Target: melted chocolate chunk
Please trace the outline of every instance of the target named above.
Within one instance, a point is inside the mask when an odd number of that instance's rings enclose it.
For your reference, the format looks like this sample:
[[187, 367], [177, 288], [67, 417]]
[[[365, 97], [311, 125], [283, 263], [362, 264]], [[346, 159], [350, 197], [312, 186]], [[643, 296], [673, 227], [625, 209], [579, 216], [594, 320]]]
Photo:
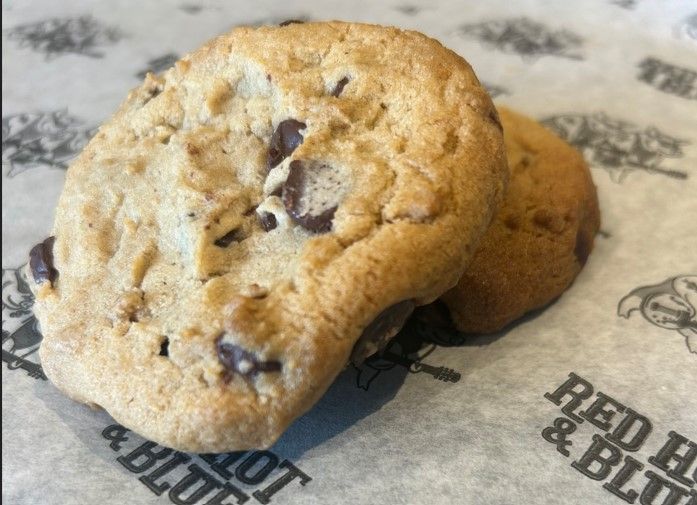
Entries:
[[576, 242], [574, 250], [574, 253], [577, 259], [581, 266], [584, 266], [591, 252], [593, 243], [592, 238], [588, 234], [584, 233], [584, 229], [579, 229], [576, 236]]
[[335, 97], [339, 97], [341, 94], [345, 86], [349, 81], [348, 77], [343, 77], [341, 80], [340, 79], [331, 93], [331, 95]]
[[277, 361], [264, 361], [258, 360], [254, 354], [236, 345], [228, 343], [222, 341], [223, 334], [216, 341], [217, 354], [220, 361], [227, 370], [228, 380], [230, 375], [236, 373], [251, 378], [261, 372], [276, 372], [281, 370], [281, 363]]
[[303, 142], [304, 138], [300, 131], [306, 128], [306, 124], [294, 119], [288, 119], [279, 123], [271, 138], [270, 143], [267, 160], [267, 166], [269, 170], [273, 168], [279, 164], [287, 157]]
[[227, 247], [233, 242], [239, 242], [241, 239], [239, 232], [241, 231], [237, 228], [235, 228], [219, 238], [214, 241], [214, 245], [223, 248]]
[[30, 267], [35, 283], [42, 283], [48, 280], [52, 286], [58, 276], [58, 272], [53, 265], [53, 254], [52, 250], [56, 238], [52, 236], [46, 239], [41, 243], [34, 246], [30, 252]]
[[159, 354], [161, 356], [167, 357], [169, 356], [168, 349], [169, 345], [169, 341], [168, 337], [165, 337], [161, 344]]
[[293, 24], [304, 24], [304, 21], [296, 19], [289, 19], [279, 23], [279, 26], [283, 27], [286, 26]]
[[325, 163], [294, 160], [289, 167], [289, 175], [283, 186], [282, 200], [291, 219], [308, 230], [317, 233], [324, 233], [331, 230], [334, 216], [339, 204], [345, 193], [344, 183], [338, 171]]
[[354, 346], [351, 355], [351, 362], [359, 366], [368, 357], [382, 350], [387, 344], [391, 338], [395, 336], [404, 325], [416, 306], [412, 300], [404, 300], [385, 309], [365, 328], [359, 339]]
[[262, 212], [259, 216], [259, 220], [260, 224], [265, 231], [271, 231], [277, 227], [277, 222], [276, 218], [274, 214], [269, 212]]

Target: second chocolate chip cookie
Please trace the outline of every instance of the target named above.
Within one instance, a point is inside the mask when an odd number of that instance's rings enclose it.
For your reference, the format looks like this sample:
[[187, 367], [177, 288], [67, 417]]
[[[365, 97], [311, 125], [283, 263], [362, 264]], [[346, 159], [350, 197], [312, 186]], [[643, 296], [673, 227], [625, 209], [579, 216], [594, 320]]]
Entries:
[[590, 253], [600, 222], [597, 194], [588, 167], [579, 152], [537, 122], [504, 107], [499, 107], [511, 176], [510, 186], [502, 207], [497, 214], [458, 285], [442, 297], [458, 330], [465, 332], [482, 333], [497, 331], [529, 311], [544, 306], [562, 294], [569, 286], [585, 264]]

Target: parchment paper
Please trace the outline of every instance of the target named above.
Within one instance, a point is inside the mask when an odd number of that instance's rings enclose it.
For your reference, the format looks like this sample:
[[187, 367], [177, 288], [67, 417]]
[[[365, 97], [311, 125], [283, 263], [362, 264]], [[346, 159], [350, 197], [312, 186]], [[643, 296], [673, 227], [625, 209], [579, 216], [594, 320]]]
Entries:
[[[697, 2], [690, 0], [515, 1], [396, 0], [389, 2], [313, 0], [195, 3], [182, 0], [85, 2], [3, 1], [2, 294], [2, 499], [9, 504], [275, 503], [280, 504], [500, 504], [697, 503], [697, 191]], [[417, 326], [389, 349], [389, 357], [343, 372], [320, 403], [294, 425], [271, 450], [215, 456], [184, 455], [157, 447], [119, 426], [104, 412], [93, 411], [62, 396], [42, 375], [36, 351], [40, 338], [31, 315], [31, 298], [18, 271], [30, 247], [48, 234], [67, 163], [148, 69], [159, 71], [206, 40], [238, 24], [275, 23], [289, 18], [369, 21], [418, 29], [441, 40], [468, 60], [499, 102], [538, 118], [584, 150], [598, 187], [604, 224], [588, 264], [570, 290], [555, 303], [496, 336], [466, 338]]]

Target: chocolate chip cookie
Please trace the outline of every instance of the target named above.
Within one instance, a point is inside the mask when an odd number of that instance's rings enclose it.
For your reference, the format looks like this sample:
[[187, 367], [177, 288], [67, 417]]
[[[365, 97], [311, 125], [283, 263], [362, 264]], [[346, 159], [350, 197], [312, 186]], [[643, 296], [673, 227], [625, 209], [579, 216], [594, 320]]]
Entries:
[[456, 283], [501, 198], [508, 177], [501, 128], [491, 101], [465, 60], [420, 33], [370, 25], [330, 22], [238, 29], [217, 38], [175, 64], [160, 77], [149, 75], [104, 125], [68, 170], [51, 237], [33, 250], [31, 266], [37, 313], [44, 336], [39, 356], [52, 382], [75, 400], [103, 407], [120, 423], [161, 444], [187, 451], [212, 452], [269, 447], [295, 418], [309, 409], [346, 365], [355, 347], [360, 355], [395, 333], [415, 306], [431, 302]]
[[600, 216], [596, 191], [588, 167], [578, 151], [533, 120], [503, 107], [499, 107], [511, 176], [509, 188], [503, 204], [485, 235], [458, 285], [441, 298], [449, 309], [454, 324], [460, 331], [482, 333], [497, 331], [529, 311], [544, 306], [562, 294], [567, 289], [583, 267], [592, 249], [595, 235], [599, 228]]

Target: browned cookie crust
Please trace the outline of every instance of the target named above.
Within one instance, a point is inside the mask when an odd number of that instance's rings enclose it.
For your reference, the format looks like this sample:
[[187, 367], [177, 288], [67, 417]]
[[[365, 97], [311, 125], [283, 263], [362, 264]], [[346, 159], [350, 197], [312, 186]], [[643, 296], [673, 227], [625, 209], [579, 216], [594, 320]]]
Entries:
[[[142, 86], [134, 90], [68, 170], [54, 225], [55, 243], [47, 241], [33, 253], [36, 312], [45, 336], [40, 352], [45, 371], [54, 384], [76, 400], [104, 407], [118, 422], [163, 445], [189, 451], [214, 452], [270, 446], [293, 420], [313, 406], [345, 364], [363, 331], [376, 340], [392, 332], [415, 306], [433, 301], [456, 282], [500, 200], [508, 176], [501, 132], [490, 99], [465, 61], [435, 41], [418, 33], [377, 26], [334, 22], [238, 29], [219, 37], [177, 63], [161, 77], [148, 76]], [[382, 312], [385, 322], [373, 322]]]
[[596, 191], [588, 168], [579, 152], [535, 121], [503, 107], [499, 107], [511, 177], [506, 198], [458, 285], [441, 298], [449, 308], [453, 322], [460, 331], [482, 333], [497, 331], [529, 311], [544, 306], [560, 295], [572, 282], [584, 265], [592, 249], [594, 237], [599, 228], [600, 218]]

